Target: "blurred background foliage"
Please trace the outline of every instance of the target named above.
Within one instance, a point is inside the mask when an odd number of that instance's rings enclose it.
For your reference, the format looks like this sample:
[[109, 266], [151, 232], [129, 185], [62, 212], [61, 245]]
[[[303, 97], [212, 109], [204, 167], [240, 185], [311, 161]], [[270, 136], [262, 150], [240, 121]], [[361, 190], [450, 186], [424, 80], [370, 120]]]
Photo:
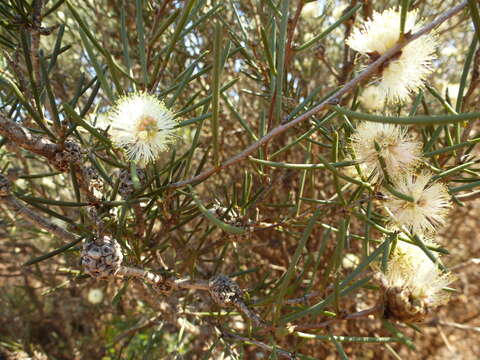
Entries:
[[[282, 357], [275, 349], [286, 349], [305, 359], [477, 358], [479, 351], [478, 273], [475, 269], [480, 250], [477, 232], [479, 209], [474, 201], [458, 202], [438, 240], [450, 253], [445, 264], [457, 270], [457, 296], [420, 328], [371, 318], [332, 322], [329, 326], [309, 331], [316, 339], [289, 332], [283, 325], [317, 323], [372, 307], [379, 299], [378, 287], [369, 281], [368, 257], [381, 241], [386, 218], [376, 205], [375, 193], [338, 177], [338, 170], [301, 168], [287, 165], [345, 161], [352, 120], [330, 111], [320, 112], [256, 150], [251, 157], [192, 184], [199, 200], [221, 220], [213, 223], [204, 216], [185, 186], [172, 186], [235, 156], [275, 127], [307, 111], [358, 73], [363, 65], [345, 43], [354, 23], [378, 11], [399, 6], [399, 1], [178, 0], [3, 0], [0, 4], [0, 112], [59, 145], [67, 139], [81, 144], [83, 166], [94, 168], [104, 186], [85, 195], [77, 171], [59, 171], [43, 157], [20, 148], [0, 136], [0, 172], [15, 178], [13, 192], [19, 200], [49, 220], [87, 239], [100, 232], [112, 235], [121, 243], [128, 264], [199, 280], [220, 273], [231, 275], [248, 293], [249, 304], [267, 321], [281, 325], [275, 333], [256, 328], [237, 313], [219, 309], [203, 292], [181, 291], [165, 297], [138, 280], [96, 281], [82, 274], [78, 263], [81, 243], [70, 243], [32, 225], [0, 204], [0, 344], [6, 354], [21, 350], [39, 359], [254, 359]], [[448, 20], [436, 31], [440, 42], [427, 87], [407, 103], [385, 109], [390, 115], [443, 114], [478, 111], [476, 34], [470, 11], [466, 10]], [[149, 91], [157, 95], [175, 112], [179, 123], [178, 140], [162, 158], [144, 168], [145, 182], [133, 177], [134, 192], [125, 197], [119, 196], [121, 170], [136, 173], [121, 151], [112, 147], [104, 131], [106, 113], [117, 98], [134, 91]], [[455, 125], [412, 127], [430, 152], [459, 143]], [[418, 0], [411, 3], [426, 23], [458, 3], [451, 0]], [[450, 187], [478, 183], [478, 168], [475, 163], [449, 176]], [[457, 153], [450, 151], [430, 158], [440, 173], [454, 167]], [[342, 105], [368, 112], [368, 104], [358, 102], [364, 83], [342, 98]], [[466, 90], [461, 105], [456, 93], [462, 80]], [[240, 234], [229, 233], [229, 224], [247, 230]], [[479, 128], [475, 125], [469, 139], [477, 139]], [[476, 156], [473, 143], [464, 153]], [[248, 340], [262, 341], [266, 348]]]

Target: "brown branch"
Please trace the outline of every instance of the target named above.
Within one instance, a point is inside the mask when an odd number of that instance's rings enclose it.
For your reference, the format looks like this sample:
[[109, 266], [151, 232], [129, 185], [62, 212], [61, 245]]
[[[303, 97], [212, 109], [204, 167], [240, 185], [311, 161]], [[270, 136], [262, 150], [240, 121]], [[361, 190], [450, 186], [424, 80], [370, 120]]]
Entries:
[[182, 289], [197, 290], [201, 290], [208, 291], [209, 287], [208, 285], [208, 281], [198, 281], [194, 282], [190, 280], [186, 279], [170, 279], [158, 274], [152, 272], [147, 270], [131, 267], [125, 266], [121, 266], [117, 274], [124, 277], [130, 277], [139, 278], [153, 285], [164, 284], [169, 286], [175, 290]]
[[9, 140], [14, 142], [19, 146], [34, 153], [50, 159], [54, 157], [56, 152], [59, 150], [59, 146], [45, 138], [31, 133], [31, 131], [15, 122], [10, 120], [4, 113], [0, 113], [0, 135], [4, 136]]
[[[117, 275], [125, 277], [130, 277], [142, 279], [155, 287], [160, 291], [165, 290], [165, 292], [180, 290], [194, 290], [209, 291], [210, 289], [209, 282], [204, 280], [192, 281], [188, 279], [169, 278], [152, 272], [147, 270], [125, 266], [121, 266], [116, 274]], [[266, 325], [264, 321], [244, 303], [243, 299], [237, 299], [233, 305], [238, 311], [242, 313], [254, 323], [257, 327], [265, 327]]]
[[287, 36], [287, 41], [285, 49], [285, 71], [288, 72], [289, 66], [293, 58], [295, 53], [292, 46], [294, 34], [303, 8], [305, 0], [298, 0], [296, 11], [292, 19], [289, 19], [288, 25]]
[[269, 132], [261, 139], [247, 147], [245, 150], [229, 159], [217, 167], [209, 169], [190, 179], [169, 184], [168, 188], [180, 188], [187, 185], [203, 181], [212, 175], [247, 158], [252, 153], [275, 137], [283, 133], [287, 130], [304, 121], [320, 111], [328, 109], [330, 105], [339, 103], [343, 95], [354, 89], [357, 84], [363, 82], [376, 73], [379, 68], [388, 60], [409, 43], [430, 32], [435, 28], [465, 8], [468, 3], [465, 1], [460, 4], [455, 6], [425, 26], [415, 33], [404, 37], [399, 42], [366, 68], [360, 75], [350, 81], [321, 103], [295, 119], [287, 123], [280, 125]]
[[[63, 146], [55, 144], [45, 137], [35, 135], [27, 128], [11, 120], [4, 114], [0, 112], [0, 135], [4, 136], [9, 140], [13, 142], [22, 148], [30, 151], [36, 154], [43, 156], [49, 160], [55, 160], [57, 155], [61, 154], [63, 150]], [[87, 198], [89, 202], [94, 205], [98, 205], [99, 201], [93, 194], [89, 187], [89, 185], [84, 176], [84, 168], [78, 163], [73, 163], [73, 168], [80, 188]], [[68, 169], [59, 169], [62, 171], [68, 171]]]

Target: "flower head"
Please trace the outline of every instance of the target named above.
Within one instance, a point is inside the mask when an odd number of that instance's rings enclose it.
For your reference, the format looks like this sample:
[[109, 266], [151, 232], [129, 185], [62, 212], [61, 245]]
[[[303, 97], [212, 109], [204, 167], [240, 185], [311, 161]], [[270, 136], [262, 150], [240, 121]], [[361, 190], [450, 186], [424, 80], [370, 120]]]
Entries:
[[384, 108], [384, 100], [385, 100], [377, 86], [372, 85], [367, 87], [362, 93], [359, 99], [361, 103], [367, 110], [372, 111], [378, 111]]
[[[390, 102], [396, 102], [405, 100], [411, 92], [418, 90], [423, 84], [423, 80], [432, 70], [430, 66], [437, 41], [434, 36], [426, 34], [408, 44], [383, 65], [377, 86], [383, 97]], [[380, 13], [374, 12], [372, 18], [368, 20], [359, 28], [355, 28], [351, 35], [347, 40], [347, 44], [353, 49], [368, 56], [374, 61], [398, 42], [400, 35], [400, 12], [392, 9]], [[417, 9], [407, 13], [405, 25], [405, 32], [414, 32], [420, 28], [421, 24], [417, 22]]]
[[[421, 144], [413, 140], [407, 133], [407, 129], [394, 125], [369, 122], [362, 122], [356, 129], [351, 138], [351, 147], [354, 152], [356, 159], [360, 162], [360, 166], [367, 176], [373, 175], [373, 181], [379, 181], [383, 176], [381, 164], [381, 157], [384, 161], [388, 175], [392, 178], [398, 177], [404, 172], [412, 169], [417, 163], [421, 156]], [[380, 147], [380, 151], [377, 151], [375, 143]]]
[[115, 145], [126, 148], [128, 158], [133, 161], [138, 162], [146, 162], [157, 158], [159, 154], [167, 149], [169, 144], [174, 141], [174, 128], [177, 124], [174, 118], [174, 114], [159, 100], [155, 96], [144, 93], [134, 93], [122, 98], [121, 98], [111, 112], [109, 117], [111, 124], [110, 134]]
[[408, 174], [394, 181], [394, 186], [396, 190], [413, 198], [413, 202], [393, 197], [386, 201], [385, 206], [391, 214], [394, 220], [398, 225], [403, 226], [415, 233], [433, 232], [437, 226], [445, 223], [445, 218], [451, 205], [450, 201], [450, 197], [446, 188], [443, 184], [439, 183], [428, 184], [431, 178], [432, 174], [425, 171], [417, 175], [415, 174]]
[[315, 2], [306, 3], [302, 9], [302, 11], [301, 15], [306, 18], [309, 19], [317, 18], [320, 14], [320, 8], [318, 2], [314, 1]]
[[[407, 322], [416, 322], [423, 321], [429, 310], [434, 308], [447, 302], [449, 298], [448, 293], [442, 289], [449, 285], [455, 278], [449, 273], [444, 273], [438, 268], [437, 263], [432, 262], [422, 249], [415, 245], [399, 241], [388, 262], [386, 274], [382, 277], [385, 289], [385, 294], [386, 310], [387, 314], [399, 320]], [[427, 245], [435, 245], [432, 241], [425, 239], [422, 241]]]

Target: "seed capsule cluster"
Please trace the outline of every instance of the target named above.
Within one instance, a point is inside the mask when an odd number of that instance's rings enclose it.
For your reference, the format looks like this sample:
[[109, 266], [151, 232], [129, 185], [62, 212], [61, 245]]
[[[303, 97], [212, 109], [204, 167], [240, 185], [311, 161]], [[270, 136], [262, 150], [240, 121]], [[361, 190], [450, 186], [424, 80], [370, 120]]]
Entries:
[[108, 278], [108, 277], [117, 273], [122, 263], [123, 255], [120, 246], [117, 241], [106, 236], [101, 240], [91, 241], [84, 244], [81, 259], [81, 264], [84, 268], [84, 272], [95, 278], [102, 279]]
[[234, 306], [243, 300], [243, 292], [237, 283], [232, 280], [228, 277], [224, 275], [217, 275], [219, 276], [212, 277], [209, 281], [209, 291], [213, 300], [221, 307], [227, 307]]
[[60, 171], [65, 172], [69, 170], [71, 163], [75, 164], [80, 162], [82, 158], [82, 150], [79, 144], [75, 142], [71, 141], [65, 141], [64, 145], [62, 149], [56, 153], [53, 159], [51, 159], [51, 162], [54, 167]]
[[391, 318], [400, 321], [408, 323], [416, 323], [424, 321], [428, 313], [428, 308], [425, 303], [425, 302], [420, 299], [413, 297], [408, 288], [393, 287], [386, 290], [384, 296], [385, 302], [385, 311], [384, 313], [387, 318]]
[[[118, 193], [125, 198], [133, 194], [135, 190], [133, 181], [131, 177], [131, 173], [129, 169], [124, 169], [120, 171], [119, 177], [120, 181]], [[139, 180], [140, 186], [145, 185], [146, 181], [146, 175], [144, 171], [138, 168], [136, 172]]]

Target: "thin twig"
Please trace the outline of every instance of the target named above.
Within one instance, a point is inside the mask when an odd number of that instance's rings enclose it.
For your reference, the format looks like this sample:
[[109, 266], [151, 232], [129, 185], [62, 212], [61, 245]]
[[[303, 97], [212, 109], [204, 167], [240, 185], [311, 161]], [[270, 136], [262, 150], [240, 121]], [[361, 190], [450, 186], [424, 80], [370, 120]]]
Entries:
[[117, 275], [125, 277], [129, 277], [140, 278], [153, 285], [164, 284], [170, 287], [175, 290], [182, 289], [199, 290], [208, 291], [208, 281], [192, 281], [188, 279], [171, 279], [147, 270], [131, 267], [125, 266], [121, 266], [117, 274]]
[[293, 39], [298, 22], [299, 19], [305, 4], [305, 0], [298, 0], [297, 5], [296, 11], [292, 19], [289, 20], [288, 28], [287, 33], [286, 55], [285, 65], [285, 69], [288, 71], [290, 64], [294, 54], [293, 49]]

